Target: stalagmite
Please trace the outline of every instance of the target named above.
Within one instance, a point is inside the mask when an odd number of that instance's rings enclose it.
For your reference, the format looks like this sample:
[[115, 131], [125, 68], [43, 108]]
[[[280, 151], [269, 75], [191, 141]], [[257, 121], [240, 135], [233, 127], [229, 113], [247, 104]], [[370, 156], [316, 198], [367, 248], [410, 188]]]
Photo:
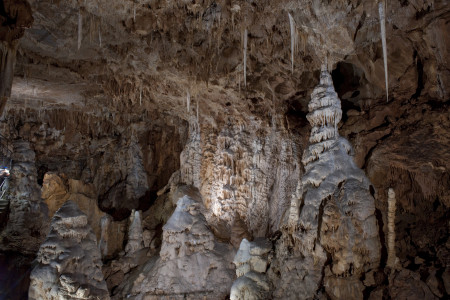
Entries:
[[270, 289], [270, 287], [265, 274], [268, 263], [267, 258], [272, 246], [268, 241], [261, 239], [251, 242], [244, 238], [240, 244], [239, 251], [237, 252], [233, 262], [236, 266], [236, 276], [238, 277], [231, 287], [230, 300], [263, 299], [267, 299], [267, 293]]
[[73, 201], [69, 200], [56, 212], [52, 220], [51, 229], [46, 239], [41, 245], [36, 257], [36, 265], [30, 275], [29, 299], [51, 300], [62, 299], [109, 299], [107, 287], [101, 270], [102, 266], [100, 252], [97, 246], [96, 237], [88, 223], [88, 218]]
[[141, 219], [142, 221], [142, 215], [141, 211], [135, 211], [133, 210], [130, 216], [130, 222], [128, 234], [128, 240], [127, 244], [125, 248], [125, 252], [128, 254], [131, 254], [143, 248], [143, 231], [142, 224]]
[[291, 46], [291, 62], [292, 74], [294, 71], [294, 55], [295, 47], [297, 39], [296, 33], [295, 22], [291, 14], [289, 13], [288, 13], [290, 25]]
[[388, 242], [387, 240], [388, 246], [388, 255], [387, 266], [393, 268], [395, 267], [397, 259], [396, 255], [395, 246], [395, 222], [396, 208], [396, 204], [395, 191], [391, 188], [389, 188], [388, 193]]
[[[370, 193], [370, 183], [362, 170], [357, 167], [351, 156], [352, 148], [348, 141], [339, 135], [335, 126], [342, 118], [341, 103], [333, 86], [332, 78], [324, 63], [320, 76], [320, 83], [312, 92], [308, 108], [307, 119], [312, 126], [309, 146], [304, 152], [302, 160], [305, 170], [296, 193], [297, 198], [292, 201], [283, 228], [288, 247], [294, 249], [290, 257], [279, 263], [287, 267], [281, 270], [281, 279], [280, 286], [291, 286], [288, 290], [276, 290], [273, 298], [284, 299], [312, 299], [322, 283], [331, 299], [362, 299], [364, 287], [359, 280], [361, 275], [377, 267], [380, 259], [380, 246], [375, 214], [374, 200]], [[279, 248], [276, 253], [282, 253], [285, 249]]]
[[78, 51], [81, 47], [82, 39], [82, 15], [81, 10], [80, 8], [78, 15]]
[[388, 95], [388, 77], [387, 56], [386, 36], [385, 19], [385, 14], [384, 5], [385, 5], [382, 1], [378, 3], [379, 14], [380, 18], [380, 25], [382, 44], [384, 65], [385, 77], [386, 98], [387, 100], [389, 100]]
[[248, 33], [247, 29], [245, 29], [244, 34], [244, 86], [246, 86], [246, 74], [247, 56], [247, 47]]

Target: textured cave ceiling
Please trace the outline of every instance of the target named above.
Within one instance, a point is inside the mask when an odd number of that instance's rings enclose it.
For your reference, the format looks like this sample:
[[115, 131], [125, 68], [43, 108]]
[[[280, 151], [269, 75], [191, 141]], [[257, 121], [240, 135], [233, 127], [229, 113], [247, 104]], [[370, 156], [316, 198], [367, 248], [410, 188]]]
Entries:
[[[11, 96], [7, 109], [32, 109], [36, 111], [71, 111], [111, 122], [106, 131], [123, 130], [132, 124], [150, 119], [179, 118], [188, 121], [195, 116], [198, 101], [200, 123], [218, 128], [233, 115], [269, 123], [273, 115], [284, 115], [286, 125], [293, 133], [309, 128], [305, 117], [312, 88], [317, 84], [320, 66], [326, 59], [343, 106], [344, 116], [340, 125], [341, 133], [352, 141], [356, 149], [356, 161], [360, 167], [368, 167], [372, 156], [382, 156], [383, 163], [426, 176], [429, 172], [438, 178], [448, 173], [450, 157], [449, 151], [448, 108], [450, 74], [448, 62], [449, 52], [448, 48], [450, 11], [446, 1], [388, 1], [386, 12], [390, 102], [385, 101], [384, 74], [377, 5], [375, 1], [120, 1], [93, 0], [89, 1], [31, 1], [34, 22], [20, 41]], [[294, 55], [294, 72], [291, 71], [290, 34], [288, 12], [292, 15], [296, 25], [298, 43]], [[243, 35], [246, 28], [248, 32], [247, 87], [243, 78]], [[61, 117], [56, 126], [66, 129], [80, 126], [71, 123], [74, 118]], [[186, 93], [191, 95], [191, 111], [186, 110]], [[79, 18], [81, 18], [81, 42], [78, 50]]]
[[[228, 168], [230, 147], [234, 149], [241, 168], [254, 170], [257, 183], [270, 191], [257, 196], [271, 205], [264, 227], [239, 218], [233, 226], [252, 225], [258, 234], [267, 237], [278, 232], [286, 199], [294, 192], [304, 169], [300, 156], [307, 147], [311, 127], [306, 118], [312, 91], [318, 83], [321, 66], [326, 61], [342, 106], [342, 120], [338, 125], [339, 133], [353, 145], [355, 164], [363, 170], [371, 182], [370, 193], [374, 196], [380, 235], [386, 220], [388, 188], [394, 188], [398, 202], [397, 225], [398, 254], [404, 264], [416, 269], [416, 256], [448, 268], [448, 223], [450, 200], [450, 47], [450, 7], [447, 0], [404, 0], [386, 1], [386, 24], [388, 59], [389, 102], [386, 98], [382, 45], [377, 1], [345, 0], [260, 0], [2, 0], [0, 7], [0, 44], [18, 44], [11, 94], [0, 121], [0, 133], [15, 144], [17, 160], [26, 166], [32, 191], [39, 201], [45, 175], [67, 189], [78, 180], [87, 186], [80, 194], [89, 194], [98, 213], [109, 213], [116, 222], [126, 221], [133, 209], [147, 211], [165, 202], [173, 174], [183, 173], [204, 194], [216, 192], [220, 170]], [[10, 234], [0, 247], [34, 255], [44, 234], [32, 226], [46, 221], [37, 214], [30, 216], [30, 231], [35, 235]], [[233, 240], [224, 224], [218, 223], [211, 227], [218, 240]], [[291, 68], [291, 38], [289, 13], [295, 22], [296, 34], [293, 72]], [[246, 80], [244, 80], [244, 31], [248, 33]], [[276, 182], [286, 180], [286, 196], [283, 189], [268, 183], [272, 178]], [[235, 185], [246, 188], [244, 174]], [[260, 159], [260, 169], [250, 166], [255, 159]], [[285, 178], [277, 172], [282, 169], [291, 175]], [[195, 181], [191, 169], [198, 173], [200, 183]], [[5, 6], [13, 8], [5, 18]], [[191, 99], [189, 111], [186, 104], [188, 93]], [[420, 276], [430, 271], [422, 266]], [[6, 87], [0, 83], [0, 97]]]

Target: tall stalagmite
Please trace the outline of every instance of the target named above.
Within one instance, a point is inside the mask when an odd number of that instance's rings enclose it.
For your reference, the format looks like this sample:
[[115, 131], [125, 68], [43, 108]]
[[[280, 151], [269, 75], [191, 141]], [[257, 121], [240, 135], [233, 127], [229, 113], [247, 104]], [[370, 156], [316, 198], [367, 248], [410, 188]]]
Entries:
[[276, 285], [275, 298], [297, 297], [308, 300], [321, 291], [321, 283], [325, 288], [325, 292], [333, 299], [362, 299], [364, 287], [360, 280], [362, 274], [379, 265], [380, 255], [380, 245], [373, 198], [369, 192], [370, 184], [363, 171], [356, 166], [351, 156], [352, 148], [346, 139], [339, 136], [337, 127], [342, 115], [340, 101], [334, 89], [331, 76], [324, 67], [320, 76], [320, 83], [314, 90], [312, 94], [307, 117], [312, 127], [309, 147], [305, 151], [303, 157], [305, 172], [300, 183], [299, 198], [293, 197], [283, 234], [277, 246], [280, 259], [280, 283]]
[[52, 220], [51, 229], [46, 240], [41, 246], [37, 255], [37, 264], [30, 276], [31, 281], [29, 292], [29, 299], [39, 299], [43, 300], [58, 299], [109, 299], [109, 294], [101, 269], [102, 265], [100, 252], [97, 246], [96, 238], [88, 223], [87, 217], [78, 207], [75, 203], [69, 200], [56, 212]]

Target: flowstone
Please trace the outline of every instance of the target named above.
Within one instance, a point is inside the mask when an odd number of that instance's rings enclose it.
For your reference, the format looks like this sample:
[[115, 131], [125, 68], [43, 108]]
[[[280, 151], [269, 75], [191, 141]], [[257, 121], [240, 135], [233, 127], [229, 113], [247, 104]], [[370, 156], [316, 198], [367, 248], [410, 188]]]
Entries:
[[323, 68], [320, 77], [320, 83], [313, 91], [309, 105], [308, 120], [312, 126], [309, 148], [305, 150], [302, 161], [305, 167], [305, 172], [300, 183], [298, 197], [293, 197], [290, 210], [288, 210], [282, 237], [278, 242], [277, 249], [279, 260], [273, 267], [274, 271], [278, 268], [280, 281], [274, 294], [276, 298], [310, 299], [323, 293], [322, 286], [331, 299], [362, 299], [364, 287], [359, 278], [366, 272], [378, 266], [380, 258], [380, 245], [375, 212], [374, 199], [370, 193], [370, 183], [363, 171], [356, 166], [351, 156], [353, 151], [349, 142], [338, 134], [337, 126], [342, 116], [340, 101], [334, 89], [330, 74]]

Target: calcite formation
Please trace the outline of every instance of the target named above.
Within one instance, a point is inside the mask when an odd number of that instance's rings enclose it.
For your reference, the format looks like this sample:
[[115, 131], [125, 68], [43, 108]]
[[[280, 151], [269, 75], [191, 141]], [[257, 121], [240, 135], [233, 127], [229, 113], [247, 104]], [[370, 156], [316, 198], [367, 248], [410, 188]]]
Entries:
[[395, 222], [396, 208], [396, 204], [395, 191], [391, 188], [389, 188], [388, 193], [388, 229], [387, 248], [388, 254], [387, 265], [392, 268], [398, 263], [398, 258], [396, 257], [395, 244]]
[[363, 171], [357, 168], [351, 156], [352, 148], [347, 140], [339, 136], [337, 127], [342, 115], [339, 99], [334, 89], [330, 74], [323, 68], [320, 77], [320, 83], [314, 90], [308, 107], [310, 112], [306, 117], [312, 126], [309, 147], [305, 150], [302, 161], [305, 167], [305, 172], [301, 180], [300, 198], [293, 197], [291, 207], [287, 215], [283, 241], [292, 245], [287, 246], [279, 241], [279, 253], [282, 257], [284, 251], [290, 251], [281, 265], [281, 278], [274, 295], [278, 297], [298, 297], [302, 299], [309, 299], [314, 297], [323, 282], [327, 294], [333, 299], [362, 299], [364, 286], [359, 280], [362, 274], [378, 266], [380, 259], [380, 245], [375, 210], [374, 200], [369, 191], [370, 183]]
[[268, 264], [268, 254], [272, 249], [272, 244], [265, 239], [261, 239], [251, 242], [244, 238], [241, 243], [238, 251], [233, 261], [236, 267], [236, 274], [237, 278], [232, 285], [230, 295], [230, 299], [233, 300], [267, 299], [270, 294], [270, 285], [265, 275]]
[[233, 278], [233, 268], [231, 263], [234, 252], [230, 246], [216, 242], [203, 214], [204, 208], [201, 197], [196, 189], [184, 186], [180, 188], [183, 192], [179, 193], [176, 209], [163, 228], [163, 239], [159, 257], [150, 260], [130, 273], [118, 288], [114, 299], [156, 299], [160, 298], [175, 299], [200, 299], [204, 297], [208, 299], [225, 297], [229, 292]]
[[24, 35], [25, 29], [30, 27], [34, 21], [30, 5], [27, 0], [4, 0], [1, 5], [0, 18], [0, 116], [2, 115], [8, 98], [10, 97], [14, 75], [14, 71], [18, 46], [18, 40]]
[[35, 266], [30, 276], [31, 280], [29, 292], [29, 299], [43, 300], [58, 299], [109, 299], [109, 294], [101, 270], [102, 265], [100, 253], [98, 249], [95, 235], [89, 226], [87, 216], [79, 209], [75, 203], [69, 200], [56, 212], [52, 220], [50, 232], [38, 252]]
[[73, 201], [78, 206], [81, 211], [87, 215], [88, 222], [94, 233], [99, 244], [103, 258], [110, 257], [122, 250], [126, 230], [127, 220], [121, 221], [115, 221], [107, 214], [101, 211], [98, 206], [97, 192], [92, 184], [86, 184], [78, 180], [68, 178], [63, 174], [58, 175], [52, 172], [48, 172], [44, 176], [41, 191], [41, 196], [43, 201], [47, 205], [50, 219], [58, 209], [68, 200]]
[[299, 139], [288, 135], [282, 119], [274, 116], [272, 125], [256, 119], [245, 120], [237, 117], [230, 117], [219, 131], [209, 126], [201, 126], [201, 133], [197, 131], [191, 131], [191, 135], [181, 155], [181, 163], [182, 167], [180, 177], [182, 183], [195, 185], [201, 192], [207, 209], [205, 216], [215, 233], [225, 239], [232, 240], [237, 248], [242, 238], [263, 237], [269, 232], [278, 231], [284, 210], [289, 206], [289, 196], [295, 189], [301, 173], [300, 151], [301, 147]]
[[133, 253], [142, 249], [144, 245], [143, 235], [142, 220], [142, 212], [133, 210], [130, 216], [130, 218], [127, 243], [125, 247], [125, 251], [128, 255]]
[[0, 241], [4, 250], [15, 251], [19, 251], [23, 253], [34, 254], [45, 237], [49, 225], [46, 206], [40, 196], [40, 189], [37, 183], [37, 170], [35, 164], [35, 154], [30, 143], [24, 140], [18, 140], [13, 143], [14, 152], [12, 158], [14, 162], [11, 171], [10, 185], [7, 197], [9, 201], [9, 210], [8, 221], [4, 229], [0, 235]]

